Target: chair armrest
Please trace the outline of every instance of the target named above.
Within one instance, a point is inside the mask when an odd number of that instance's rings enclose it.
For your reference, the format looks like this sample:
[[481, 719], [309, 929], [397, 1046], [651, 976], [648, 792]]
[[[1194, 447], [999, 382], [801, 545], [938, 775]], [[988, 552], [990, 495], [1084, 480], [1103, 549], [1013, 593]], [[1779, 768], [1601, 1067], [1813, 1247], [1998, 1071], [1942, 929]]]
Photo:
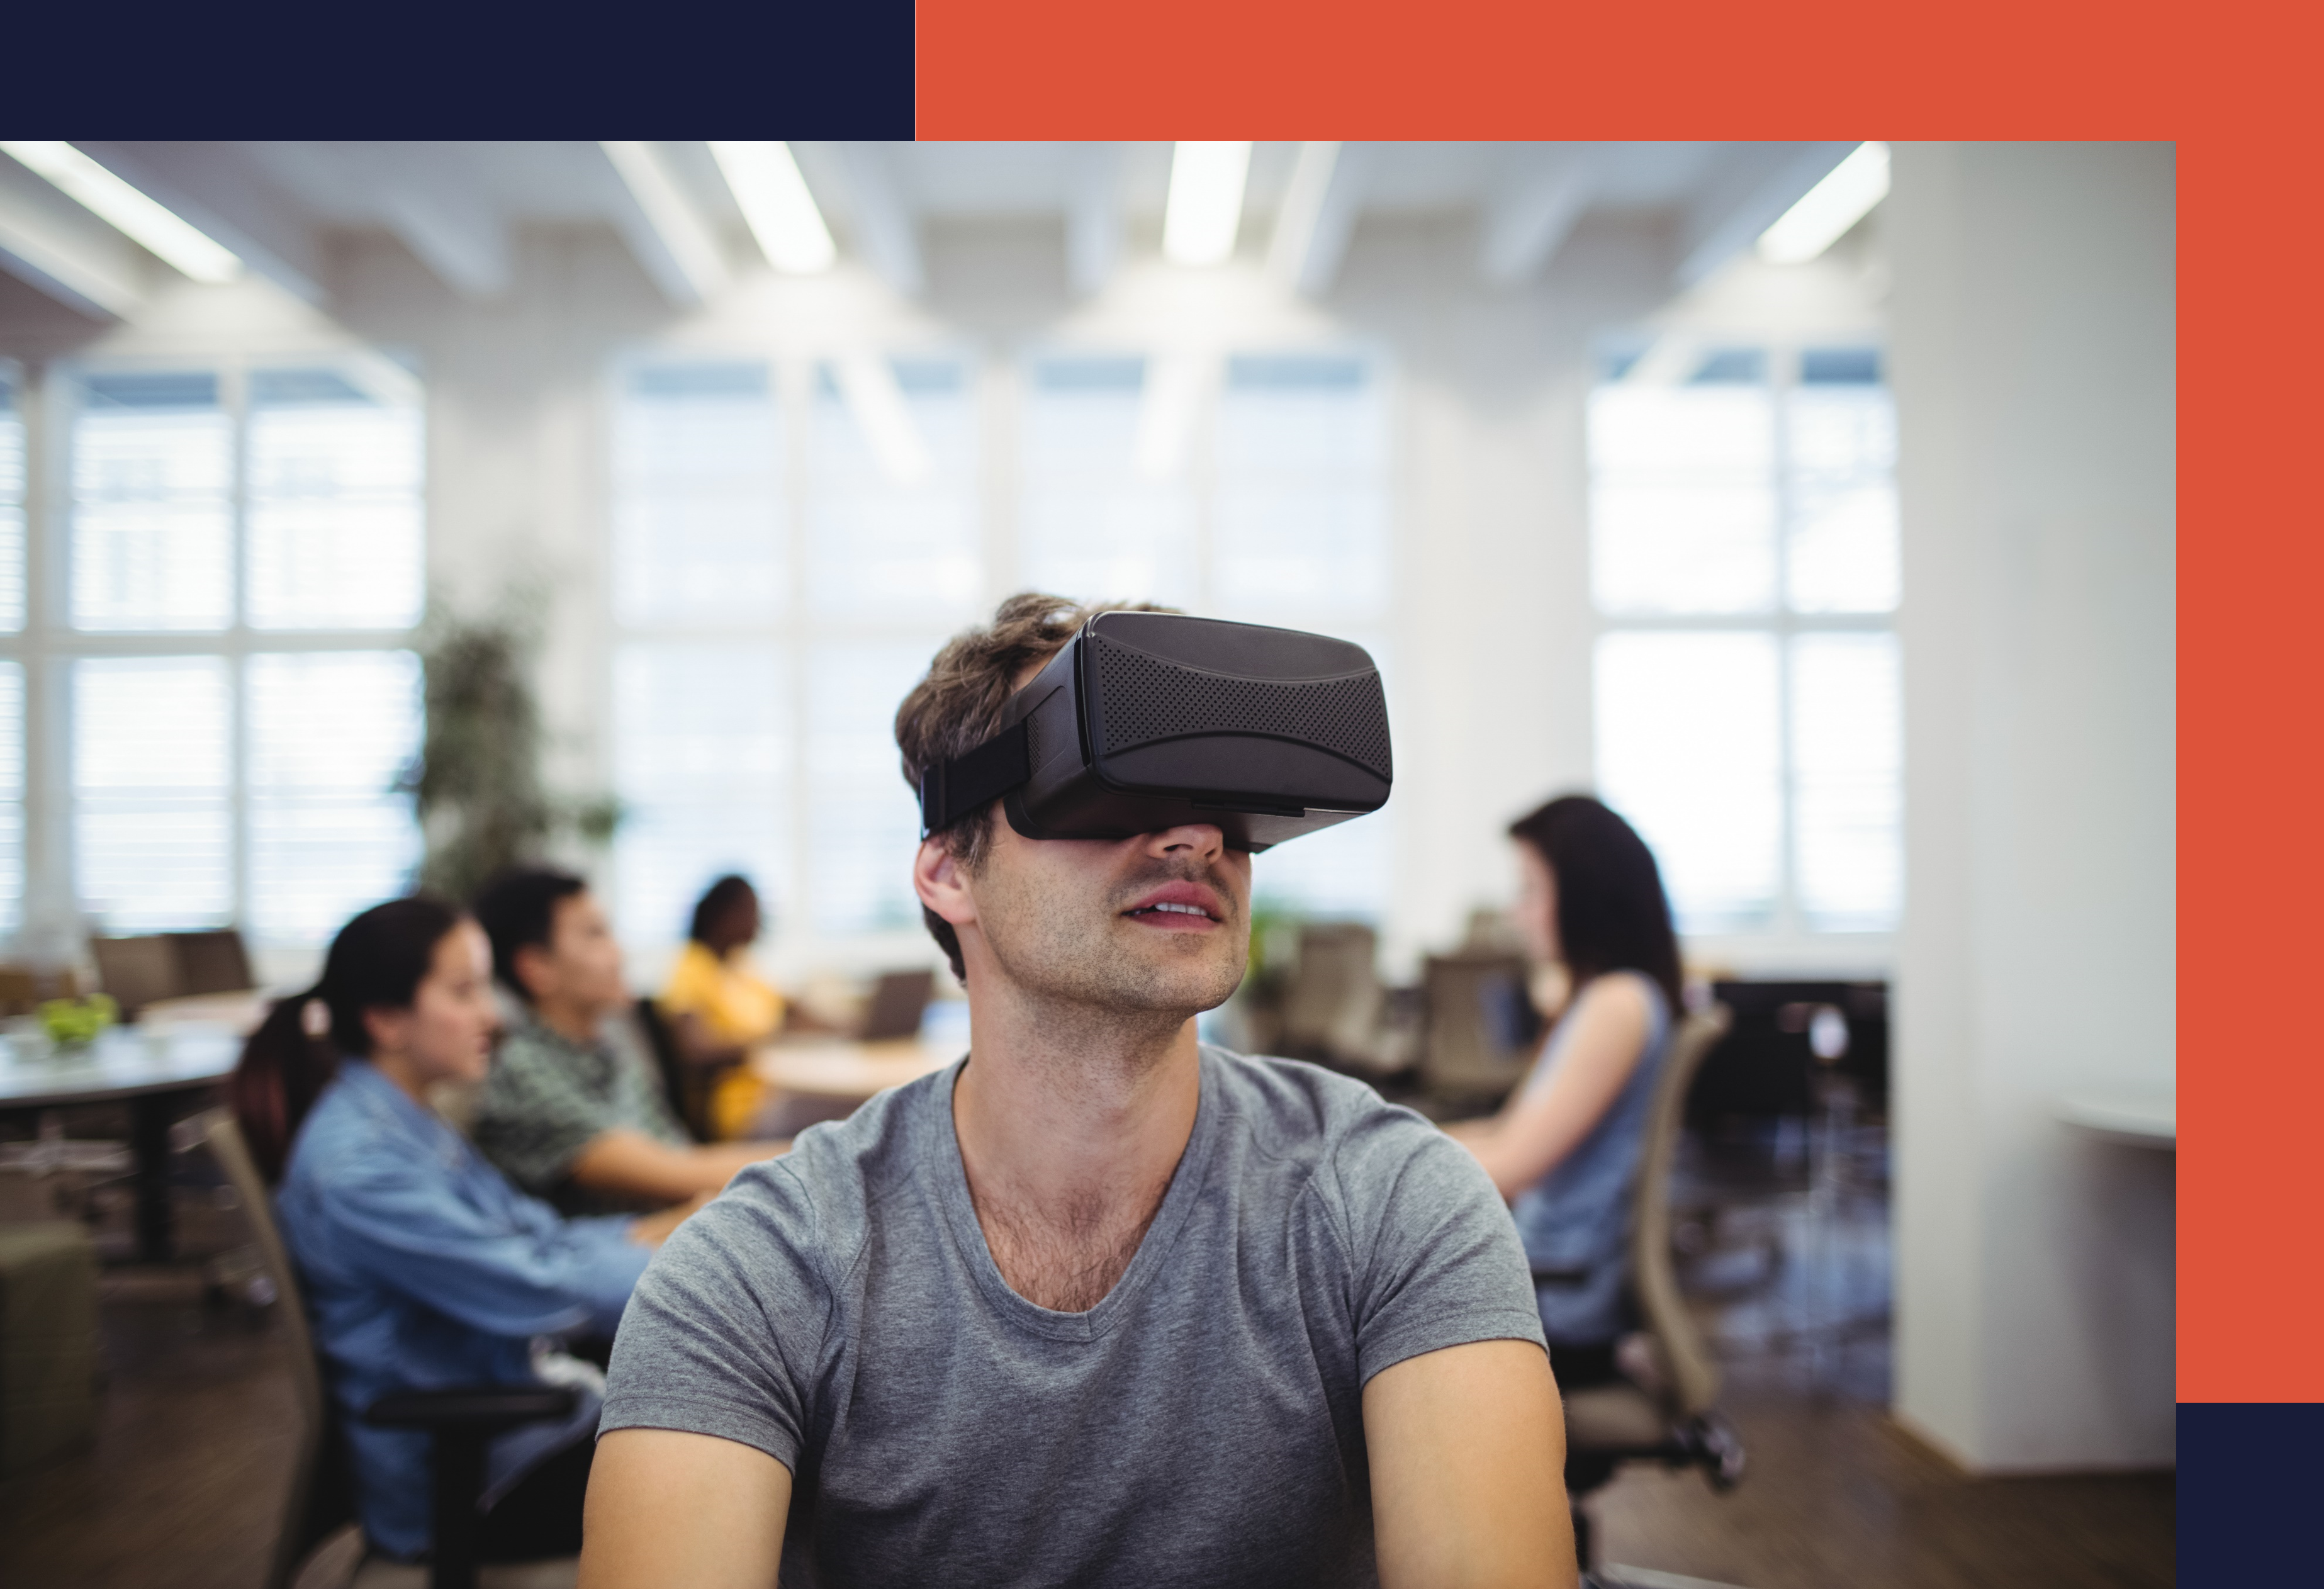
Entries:
[[368, 1424], [427, 1431], [432, 1437], [430, 1589], [475, 1589], [481, 1500], [485, 1489], [488, 1442], [494, 1434], [528, 1422], [571, 1415], [578, 1402], [572, 1387], [528, 1385], [479, 1385], [392, 1393], [376, 1400], [360, 1415]]
[[571, 1387], [484, 1385], [390, 1393], [372, 1404], [362, 1415], [364, 1421], [383, 1427], [417, 1428], [439, 1432], [494, 1430], [537, 1420], [568, 1416], [577, 1404], [576, 1393]]

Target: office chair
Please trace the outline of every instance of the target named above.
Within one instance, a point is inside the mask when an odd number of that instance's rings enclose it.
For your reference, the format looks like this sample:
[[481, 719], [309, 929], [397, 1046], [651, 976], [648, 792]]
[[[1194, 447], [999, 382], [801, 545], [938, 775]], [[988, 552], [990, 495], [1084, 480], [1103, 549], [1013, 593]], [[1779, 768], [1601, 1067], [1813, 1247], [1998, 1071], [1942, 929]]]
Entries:
[[634, 1005], [635, 1025], [651, 1056], [671, 1111], [696, 1143], [712, 1141], [709, 1114], [714, 1083], [726, 1067], [691, 1065], [681, 1052], [676, 1032], [652, 995], [639, 997]]
[[1376, 969], [1377, 940], [1373, 928], [1362, 923], [1310, 922], [1300, 926], [1297, 957], [1282, 997], [1280, 1045], [1289, 1057], [1316, 1059], [1352, 1071], [1375, 1071], [1387, 998]]
[[88, 944], [101, 989], [115, 1000], [124, 1020], [134, 1020], [145, 1004], [180, 996], [184, 992], [183, 975], [175, 941], [168, 934], [129, 937], [92, 937]]
[[256, 984], [245, 943], [239, 930], [229, 928], [215, 930], [183, 932], [167, 935], [173, 942], [180, 975], [180, 991], [187, 996], [254, 990]]
[[[1582, 1388], [1564, 1398], [1567, 1445], [1565, 1476], [1582, 1569], [1587, 1575], [1593, 1566], [1590, 1520], [1579, 1503], [1583, 1496], [1603, 1486], [1625, 1462], [1655, 1462], [1671, 1468], [1700, 1466], [1715, 1490], [1729, 1490], [1742, 1477], [1746, 1455], [1738, 1435], [1715, 1409], [1719, 1372], [1679, 1293], [1672, 1258], [1670, 1184], [1690, 1086], [1705, 1055], [1728, 1030], [1729, 1013], [1722, 1006], [1686, 1018], [1673, 1043], [1652, 1101], [1638, 1172], [1631, 1227], [1633, 1294], [1654, 1358], [1654, 1387], [1619, 1384]], [[1536, 1271], [1536, 1282], [1554, 1283], [1560, 1277]]]
[[[575, 1394], [569, 1388], [488, 1385], [392, 1394], [365, 1409], [364, 1419], [378, 1425], [427, 1430], [435, 1437], [431, 1560], [425, 1568], [378, 1559], [364, 1559], [344, 1589], [541, 1589], [572, 1581], [573, 1562], [517, 1565], [480, 1569], [475, 1556], [487, 1444], [493, 1436], [522, 1423], [571, 1414]], [[243, 1203], [288, 1331], [300, 1436], [281, 1525], [263, 1589], [290, 1589], [319, 1547], [356, 1519], [352, 1467], [327, 1392], [296, 1273], [272, 1216], [271, 1196], [231, 1113], [220, 1108], [200, 1117], [204, 1137]]]
[[1449, 1107], [1496, 1108], [1526, 1073], [1540, 1022], [1527, 998], [1528, 965], [1523, 955], [1486, 951], [1428, 956], [1424, 969], [1427, 1030], [1419, 1060], [1419, 1079], [1427, 1095]]

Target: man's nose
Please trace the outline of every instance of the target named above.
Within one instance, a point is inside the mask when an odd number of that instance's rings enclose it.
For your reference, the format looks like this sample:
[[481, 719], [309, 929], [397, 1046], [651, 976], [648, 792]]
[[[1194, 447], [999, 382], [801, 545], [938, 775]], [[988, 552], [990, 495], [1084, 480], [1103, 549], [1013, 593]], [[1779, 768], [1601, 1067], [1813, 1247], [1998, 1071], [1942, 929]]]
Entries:
[[1212, 824], [1186, 824], [1147, 835], [1146, 845], [1150, 855], [1160, 857], [1177, 853], [1190, 854], [1207, 862], [1216, 859], [1223, 854], [1225, 847], [1222, 828]]

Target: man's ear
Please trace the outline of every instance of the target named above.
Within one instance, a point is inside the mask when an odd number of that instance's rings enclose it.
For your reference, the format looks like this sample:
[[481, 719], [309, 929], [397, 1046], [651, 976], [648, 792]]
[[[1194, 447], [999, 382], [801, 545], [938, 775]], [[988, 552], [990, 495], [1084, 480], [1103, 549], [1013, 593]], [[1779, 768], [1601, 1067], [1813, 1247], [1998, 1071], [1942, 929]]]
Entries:
[[954, 928], [977, 920], [976, 906], [969, 887], [966, 871], [942, 836], [922, 840], [913, 865], [913, 886], [922, 903]]
[[519, 947], [512, 956], [512, 970], [521, 992], [529, 1001], [537, 1002], [540, 996], [543, 979], [553, 976], [554, 957], [549, 947], [542, 945], [527, 944]]

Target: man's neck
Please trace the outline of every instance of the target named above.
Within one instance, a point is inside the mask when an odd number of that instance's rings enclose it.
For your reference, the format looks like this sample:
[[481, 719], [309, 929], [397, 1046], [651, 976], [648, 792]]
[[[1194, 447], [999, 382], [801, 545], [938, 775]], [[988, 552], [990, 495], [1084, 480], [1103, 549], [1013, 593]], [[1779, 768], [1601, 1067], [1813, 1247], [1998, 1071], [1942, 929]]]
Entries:
[[578, 1046], [587, 1048], [597, 1042], [606, 1012], [595, 1006], [565, 1000], [549, 999], [537, 1002], [533, 1008], [534, 1018], [543, 1027]]
[[971, 997], [971, 1058], [954, 1091], [954, 1122], [973, 1201], [991, 1251], [1010, 1287], [1037, 1303], [1063, 1311], [1083, 1311], [1102, 1298], [1125, 1269], [1157, 1210], [1193, 1130], [1200, 1093], [1200, 1055], [1193, 1020], [1053, 1003], [997, 988], [998, 997]]

